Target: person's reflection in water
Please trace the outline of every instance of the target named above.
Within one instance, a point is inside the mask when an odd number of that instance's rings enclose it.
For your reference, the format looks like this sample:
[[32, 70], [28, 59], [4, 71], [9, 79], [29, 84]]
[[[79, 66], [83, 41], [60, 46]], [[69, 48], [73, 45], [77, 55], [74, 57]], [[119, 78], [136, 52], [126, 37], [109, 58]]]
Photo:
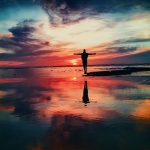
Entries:
[[88, 93], [88, 88], [87, 81], [84, 81], [84, 85], [83, 94], [82, 101], [85, 105], [86, 107], [89, 102], [90, 104]]

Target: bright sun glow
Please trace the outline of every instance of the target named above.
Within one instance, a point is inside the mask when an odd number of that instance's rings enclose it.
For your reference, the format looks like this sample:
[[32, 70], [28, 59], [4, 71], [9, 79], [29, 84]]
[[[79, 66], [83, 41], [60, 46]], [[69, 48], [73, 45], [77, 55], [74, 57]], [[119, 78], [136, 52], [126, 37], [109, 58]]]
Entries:
[[79, 62], [75, 59], [71, 60], [68, 61], [73, 65], [77, 65], [78, 63]]

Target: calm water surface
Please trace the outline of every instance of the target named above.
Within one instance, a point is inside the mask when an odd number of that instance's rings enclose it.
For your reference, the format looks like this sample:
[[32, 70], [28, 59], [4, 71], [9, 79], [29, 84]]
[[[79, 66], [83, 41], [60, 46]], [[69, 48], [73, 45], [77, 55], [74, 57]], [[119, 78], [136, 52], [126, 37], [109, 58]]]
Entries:
[[[126, 76], [104, 77], [82, 77], [82, 68], [67, 68], [54, 68], [16, 69], [0, 70], [0, 150], [150, 150], [150, 72], [143, 72]], [[91, 67], [90, 70], [107, 70], [112, 67]]]

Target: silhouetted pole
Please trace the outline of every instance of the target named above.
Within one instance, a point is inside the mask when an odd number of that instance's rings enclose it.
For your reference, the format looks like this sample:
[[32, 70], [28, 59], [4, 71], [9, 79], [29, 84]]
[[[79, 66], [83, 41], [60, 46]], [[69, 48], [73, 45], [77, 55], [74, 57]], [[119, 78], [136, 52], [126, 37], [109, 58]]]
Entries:
[[74, 53], [74, 55], [81, 55], [82, 62], [84, 71], [84, 74], [87, 74], [88, 58], [89, 55], [94, 55], [97, 53], [87, 53], [85, 49], [84, 49], [82, 53]]

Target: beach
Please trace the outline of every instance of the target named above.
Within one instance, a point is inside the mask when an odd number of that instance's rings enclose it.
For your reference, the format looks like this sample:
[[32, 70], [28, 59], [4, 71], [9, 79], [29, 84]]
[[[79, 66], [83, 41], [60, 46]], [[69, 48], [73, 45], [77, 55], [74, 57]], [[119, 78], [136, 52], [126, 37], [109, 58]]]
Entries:
[[[149, 144], [150, 135], [150, 72], [146, 72], [134, 73], [131, 75], [104, 77], [86, 77], [82, 76], [82, 67], [48, 67], [46, 68], [2, 69], [0, 71], [0, 132], [1, 148], [7, 150], [13, 149], [18, 150], [73, 150], [77, 149], [88, 150], [108, 150], [113, 149], [118, 150], [122, 149], [135, 150], [146, 150], [150, 149], [150, 142]], [[89, 71], [98, 70], [108, 70], [115, 66], [100, 66], [89, 67]]]

